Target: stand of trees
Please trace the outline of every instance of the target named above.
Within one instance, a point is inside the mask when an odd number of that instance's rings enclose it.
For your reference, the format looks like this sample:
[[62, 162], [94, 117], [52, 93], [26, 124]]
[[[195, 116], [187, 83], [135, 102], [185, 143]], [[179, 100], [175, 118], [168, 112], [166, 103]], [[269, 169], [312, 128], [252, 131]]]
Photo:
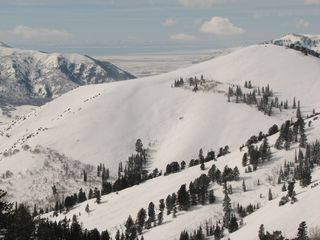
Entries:
[[[261, 224], [259, 229], [258, 234], [259, 240], [289, 240], [289, 239], [283, 236], [281, 231], [275, 231], [271, 233], [267, 231], [266, 232], [263, 224]], [[300, 223], [298, 228], [296, 237], [290, 240], [308, 240], [310, 239], [308, 235], [307, 226], [306, 222], [304, 221]], [[316, 238], [311, 238], [314, 239], [318, 239]]]

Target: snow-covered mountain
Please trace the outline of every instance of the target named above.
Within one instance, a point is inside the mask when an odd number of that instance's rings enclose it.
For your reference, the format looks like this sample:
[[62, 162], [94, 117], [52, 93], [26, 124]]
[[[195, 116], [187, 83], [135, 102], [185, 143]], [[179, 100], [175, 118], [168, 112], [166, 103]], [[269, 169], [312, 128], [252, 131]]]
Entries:
[[134, 76], [127, 72], [120, 69], [109, 62], [105, 61], [100, 61], [91, 57], [74, 54], [67, 54], [51, 53], [53, 54], [30, 50], [24, 50], [10, 47], [4, 43], [0, 43], [0, 88], [1, 102], [23, 105], [28, 104], [33, 104], [38, 105], [67, 92], [79, 86], [90, 84], [102, 83], [120, 80], [125, 80], [134, 78]]
[[[262, 44], [241, 48], [208, 61], [162, 75], [137, 79], [133, 81], [123, 81], [79, 87], [65, 94], [0, 128], [0, 187], [8, 191], [12, 200], [54, 205], [52, 185], [57, 185], [62, 195], [72, 194], [82, 187], [86, 189], [101, 185], [94, 170], [99, 163], [104, 163], [110, 170], [112, 181], [118, 176], [118, 164], [126, 161], [135, 149], [136, 139], [141, 138], [150, 155], [148, 165], [149, 170], [156, 168], [165, 171], [166, 165], [174, 161], [180, 162], [198, 158], [200, 147], [205, 152], [228, 145], [231, 153], [205, 164], [205, 170], [200, 170], [199, 165], [171, 175], [157, 177], [140, 184], [102, 197], [101, 205], [93, 199], [77, 205], [71, 210], [54, 218], [50, 212], [47, 216], [53, 219], [62, 219], [66, 216], [70, 219], [75, 214], [84, 227], [102, 230], [108, 229], [113, 237], [118, 229], [123, 231], [126, 218], [130, 215], [135, 218], [139, 208], [146, 208], [151, 200], [155, 203], [157, 213], [159, 200], [178, 190], [181, 184], [188, 184], [202, 173], [207, 173], [213, 163], [222, 170], [226, 166], [239, 168], [241, 180], [232, 182], [233, 192], [230, 196], [234, 209], [237, 203], [245, 204], [260, 204], [261, 209], [244, 219], [244, 224], [240, 230], [230, 235], [230, 239], [257, 239], [258, 225], [264, 223], [267, 230], [284, 230], [287, 236], [292, 237], [299, 222], [303, 220], [309, 221], [311, 226], [317, 225], [320, 219], [318, 214], [319, 205], [314, 203], [319, 195], [319, 188], [306, 188], [296, 187], [298, 202], [278, 208], [278, 200], [282, 197], [281, 185], [275, 184], [280, 168], [285, 162], [294, 160], [295, 150], [299, 151], [299, 143], [292, 144], [289, 151], [271, 148], [272, 156], [271, 161], [260, 166], [257, 171], [246, 173], [246, 168], [242, 166], [242, 156], [246, 149], [239, 149], [252, 135], [256, 135], [261, 131], [266, 132], [274, 124], [282, 124], [286, 119], [295, 119], [296, 109], [290, 108], [273, 108], [271, 116], [257, 110], [256, 105], [248, 105], [227, 97], [230, 88], [243, 87], [243, 92], [250, 91], [244, 88], [246, 82], [250, 81], [254, 89], [269, 86], [273, 91], [278, 102], [287, 102], [292, 107], [294, 98], [300, 101], [303, 116], [311, 115], [313, 109], [319, 113], [320, 59], [312, 56], [307, 56], [299, 51], [272, 44]], [[206, 222], [221, 220], [222, 212], [223, 187], [215, 183], [209, 186], [214, 190], [217, 198], [215, 204], [194, 207], [189, 211], [179, 211], [176, 218], [164, 216], [164, 224], [144, 231], [145, 239], [178, 239], [181, 231], [185, 229], [191, 231]], [[309, 141], [317, 139], [320, 131], [319, 119], [311, 118], [306, 126], [306, 131]], [[183, 87], [173, 87], [176, 80], [183, 78], [188, 83], [191, 77], [203, 78], [204, 80], [195, 92], [188, 84]], [[315, 167], [313, 174], [313, 184], [318, 183], [320, 174], [319, 167]], [[81, 174], [83, 169], [87, 169], [89, 181], [83, 183]], [[274, 145], [278, 134], [268, 137], [270, 145]], [[271, 188], [275, 201], [268, 201], [267, 195]], [[246, 181], [248, 191], [242, 192], [242, 178]], [[314, 205], [314, 211], [305, 211], [303, 207]], [[88, 203], [91, 211], [85, 211]]]
[[[205, 150], [216, 149], [227, 144], [232, 149], [236, 149], [252, 135], [260, 131], [266, 131], [273, 123], [280, 123], [295, 113], [291, 110], [285, 110], [270, 117], [245, 104], [228, 104], [226, 94], [230, 85], [237, 84], [243, 86], [245, 82], [251, 80], [255, 86], [264, 86], [268, 84], [279, 94], [278, 98], [291, 101], [295, 97], [300, 100], [304, 111], [311, 111], [319, 100], [318, 90], [320, 86], [318, 79], [320, 74], [319, 59], [311, 56], [306, 57], [300, 52], [278, 46], [266, 44], [250, 46], [206, 62], [173, 72], [153, 77], [144, 78], [133, 81], [94, 85], [80, 87], [66, 94], [1, 128], [0, 149], [1, 154], [0, 169], [6, 171], [2, 164], [9, 164], [12, 158], [24, 162], [24, 166], [34, 167], [32, 159], [25, 156], [23, 145], [28, 145], [33, 148], [39, 145], [55, 150], [69, 158], [93, 165], [104, 163], [115, 177], [119, 162], [125, 162], [132, 153], [136, 139], [140, 138], [153, 150], [151, 166], [164, 169], [167, 163], [189, 159], [197, 156], [195, 149], [203, 148]], [[202, 76], [218, 85], [210, 91], [195, 93], [189, 90], [171, 87], [175, 79], [181, 77]], [[17, 173], [24, 170], [16, 166], [13, 170]], [[292, 69], [284, 72], [283, 69]]]
[[283, 46], [289, 46], [292, 44], [297, 46], [301, 46], [317, 52], [320, 53], [320, 35], [316, 35], [304, 34], [305, 35], [297, 34], [288, 34], [281, 38], [273, 40], [272, 42], [275, 44]]

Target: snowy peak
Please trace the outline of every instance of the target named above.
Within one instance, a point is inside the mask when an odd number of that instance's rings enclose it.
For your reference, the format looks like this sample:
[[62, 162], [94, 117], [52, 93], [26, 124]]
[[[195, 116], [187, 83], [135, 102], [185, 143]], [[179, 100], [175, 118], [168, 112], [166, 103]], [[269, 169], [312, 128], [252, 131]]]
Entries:
[[9, 48], [6, 44], [0, 43], [0, 76], [2, 101], [6, 103], [17, 104], [41, 104], [51, 99], [61, 95], [79, 86], [90, 84], [95, 84], [135, 78], [133, 75], [106, 61], [100, 61], [88, 56], [73, 54], [47, 53], [31, 50], [26, 50], [13, 48]]
[[304, 34], [305, 35], [297, 34], [289, 34], [279, 39], [272, 40], [272, 43], [283, 46], [289, 46], [293, 44], [293, 45], [297, 46], [301, 46], [311, 50], [315, 51], [319, 53], [320, 51], [320, 35], [316, 35]]

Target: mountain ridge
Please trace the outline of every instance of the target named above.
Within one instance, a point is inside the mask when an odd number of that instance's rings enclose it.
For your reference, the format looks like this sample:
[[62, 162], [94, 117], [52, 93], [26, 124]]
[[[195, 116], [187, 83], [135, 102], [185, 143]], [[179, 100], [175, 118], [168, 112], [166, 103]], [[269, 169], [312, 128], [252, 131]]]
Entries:
[[90, 84], [94, 84], [122, 80], [128, 80], [136, 77], [109, 62], [105, 61], [100, 61], [91, 57], [78, 54], [46, 53], [34, 50], [27, 50], [12, 48], [4, 43], [0, 45], [0, 76], [1, 86], [0, 84], [1, 101], [5, 103], [23, 105], [27, 104], [40, 105], [79, 86]]

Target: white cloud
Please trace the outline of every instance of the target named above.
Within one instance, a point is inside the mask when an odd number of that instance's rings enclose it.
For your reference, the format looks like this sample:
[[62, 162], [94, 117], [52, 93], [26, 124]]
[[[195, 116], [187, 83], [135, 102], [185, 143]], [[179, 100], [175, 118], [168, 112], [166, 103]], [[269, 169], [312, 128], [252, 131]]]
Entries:
[[200, 28], [200, 31], [206, 33], [211, 33], [217, 35], [222, 35], [226, 36], [235, 35], [241, 34], [245, 32], [245, 30], [241, 28], [236, 26], [232, 23], [230, 21], [228, 18], [218, 17], [214, 17], [209, 21], [204, 22]]
[[163, 25], [166, 26], [172, 26], [176, 24], [176, 21], [175, 20], [171, 18], [168, 18], [164, 20]]
[[307, 21], [303, 19], [299, 19], [296, 24], [296, 27], [299, 28], [305, 28], [309, 27], [310, 23]]
[[304, 0], [305, 5], [306, 4], [310, 4], [308, 5], [313, 4], [320, 4], [320, 0]]
[[211, 7], [221, 2], [223, 0], [179, 0], [180, 4], [184, 6], [185, 7], [191, 8], [198, 7], [202, 8]]
[[9, 32], [17, 36], [19, 36], [25, 39], [30, 40], [35, 40], [39, 41], [46, 40], [64, 40], [69, 39], [73, 36], [69, 32], [62, 30], [53, 29], [41, 28], [33, 28], [25, 26], [21, 25], [17, 26], [12, 30]]
[[185, 34], [183, 33], [179, 33], [181, 34], [176, 34], [171, 36], [170, 38], [173, 40], [178, 41], [191, 41], [195, 40], [195, 37], [192, 35]]

